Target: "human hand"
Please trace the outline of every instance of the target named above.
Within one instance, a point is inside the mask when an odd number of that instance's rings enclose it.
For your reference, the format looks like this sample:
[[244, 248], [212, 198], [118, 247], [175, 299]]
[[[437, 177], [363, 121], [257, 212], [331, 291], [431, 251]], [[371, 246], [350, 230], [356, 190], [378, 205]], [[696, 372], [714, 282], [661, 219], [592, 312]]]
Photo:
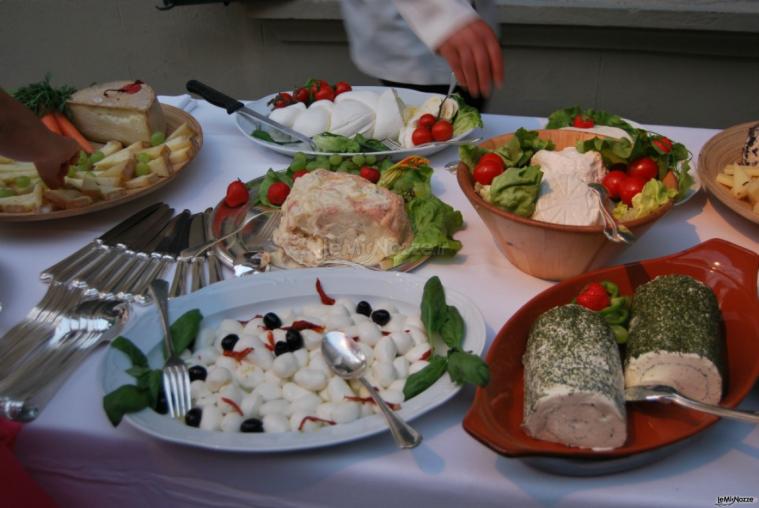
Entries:
[[52, 133], [40, 140], [38, 153], [42, 154], [33, 161], [41, 178], [49, 188], [54, 189], [62, 186], [69, 165], [78, 154], [80, 149], [78, 144], [71, 139]]
[[499, 89], [503, 84], [503, 65], [501, 48], [497, 37], [489, 25], [481, 19], [477, 19], [461, 28], [450, 36], [437, 48], [437, 52], [448, 62], [460, 85], [466, 89], [473, 96], [489, 96], [493, 84]]

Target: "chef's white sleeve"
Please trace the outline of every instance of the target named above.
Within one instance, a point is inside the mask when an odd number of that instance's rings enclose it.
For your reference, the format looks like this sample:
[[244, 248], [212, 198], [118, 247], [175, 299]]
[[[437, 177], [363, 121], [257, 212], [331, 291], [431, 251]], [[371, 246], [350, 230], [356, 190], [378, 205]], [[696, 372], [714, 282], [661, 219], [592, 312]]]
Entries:
[[401, 15], [424, 44], [434, 51], [449, 37], [459, 29], [479, 17], [468, 0], [392, 0]]

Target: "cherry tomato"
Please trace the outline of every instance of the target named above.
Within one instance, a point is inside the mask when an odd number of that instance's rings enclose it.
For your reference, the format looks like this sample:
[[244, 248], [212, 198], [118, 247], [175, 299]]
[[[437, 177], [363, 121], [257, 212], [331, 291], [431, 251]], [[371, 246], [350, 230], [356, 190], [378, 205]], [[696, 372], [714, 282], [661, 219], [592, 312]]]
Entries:
[[615, 200], [620, 198], [620, 186], [622, 182], [627, 176], [623, 171], [616, 170], [612, 170], [604, 177], [601, 183], [605, 187], [610, 198]]
[[292, 177], [293, 179], [293, 181], [303, 176], [308, 174], [308, 171], [304, 169], [302, 169], [294, 172]]
[[505, 169], [505, 164], [502, 158], [498, 155], [494, 153], [487, 153], [479, 158], [478, 164], [487, 161], [492, 162], [499, 165], [501, 169]]
[[310, 94], [308, 89], [304, 87], [300, 87], [295, 90], [294, 94], [294, 98], [297, 102], [308, 103], [310, 102]]
[[322, 86], [315, 92], [314, 96], [315, 100], [326, 100], [333, 101], [335, 97], [335, 92], [330, 85], [325, 85], [327, 86]]
[[327, 81], [314, 79], [309, 81], [310, 85], [308, 85], [310, 90], [312, 94], [314, 94], [320, 89], [326, 87], [330, 87], [329, 83]]
[[481, 161], [475, 166], [473, 173], [474, 180], [483, 185], [490, 185], [495, 177], [503, 173], [504, 172], [503, 165], [492, 161]]
[[294, 103], [293, 96], [289, 93], [285, 92], [281, 92], [276, 95], [269, 103], [269, 104], [274, 106], [274, 108], [282, 108]]
[[611, 302], [609, 296], [604, 287], [599, 283], [596, 282], [588, 284], [576, 298], [576, 303], [594, 311], [600, 311], [609, 306]]
[[272, 205], [279, 206], [283, 204], [289, 194], [290, 190], [289, 186], [283, 182], [274, 182], [269, 188], [267, 192], [267, 197], [269, 201]]
[[431, 114], [423, 114], [419, 119], [417, 123], [418, 126], [430, 129], [432, 128], [436, 121], [435, 117]]
[[622, 181], [619, 187], [620, 199], [629, 206], [631, 206], [633, 197], [641, 192], [647, 181], [640, 177], [627, 175]]
[[446, 141], [452, 138], [453, 134], [453, 128], [452, 124], [448, 121], [443, 119], [439, 119], [433, 126], [431, 130], [432, 136], [435, 141]]
[[226, 205], [233, 208], [241, 206], [248, 202], [249, 197], [249, 193], [247, 188], [243, 182], [238, 179], [229, 184], [227, 190], [225, 200]]
[[632, 162], [628, 165], [627, 173], [629, 176], [638, 177], [646, 181], [657, 177], [659, 171], [659, 167], [655, 160], [649, 157], [642, 157]]
[[351, 85], [347, 82], [343, 81], [338, 81], [340, 82], [335, 83], [334, 89], [335, 93], [336, 96], [348, 91], [351, 91], [352, 89]]
[[663, 136], [653, 140], [652, 144], [662, 152], [666, 154], [671, 152], [673, 143], [669, 138]]
[[417, 127], [412, 134], [412, 141], [415, 146], [421, 145], [432, 141], [432, 135], [431, 130], [423, 127]]
[[369, 166], [365, 166], [360, 168], [359, 175], [373, 183], [377, 183], [381, 176], [379, 171], [375, 168]]
[[592, 128], [595, 124], [594, 120], [590, 117], [584, 115], [578, 114], [573, 119], [572, 125], [577, 128]]

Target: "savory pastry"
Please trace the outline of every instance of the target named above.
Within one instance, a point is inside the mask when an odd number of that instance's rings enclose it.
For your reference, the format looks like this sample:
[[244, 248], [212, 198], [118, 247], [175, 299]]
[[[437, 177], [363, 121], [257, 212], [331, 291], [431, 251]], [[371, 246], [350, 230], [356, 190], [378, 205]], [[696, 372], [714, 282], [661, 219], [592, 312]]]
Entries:
[[742, 152], [742, 165], [759, 166], [759, 123], [749, 128], [747, 139]]
[[96, 85], [80, 90], [73, 94], [67, 105], [72, 115], [72, 119], [82, 133], [87, 139], [104, 143], [114, 139], [127, 145], [140, 141], [148, 142], [154, 132], [166, 133], [166, 121], [153, 89], [142, 82], [116, 81]]
[[345, 173], [337, 173], [318, 169], [295, 180], [291, 191], [282, 207], [282, 216], [279, 224], [273, 235], [273, 241], [290, 258], [301, 265], [316, 266], [326, 261], [335, 259], [351, 261], [369, 266], [379, 264], [382, 260], [406, 247], [412, 238], [412, 231], [405, 209], [403, 200], [400, 196], [361, 177]]
[[673, 387], [685, 396], [710, 404], [717, 404], [722, 396], [724, 364], [724, 342], [721, 330], [721, 315], [715, 295], [710, 288], [689, 276], [681, 275], [660, 276], [637, 288], [633, 298], [632, 311], [626, 354], [625, 384], [629, 386], [662, 384]]
[[531, 164], [540, 166], [543, 173], [539, 197], [532, 219], [551, 223], [567, 225], [592, 225], [600, 223], [600, 203], [596, 193], [586, 185], [592, 182], [600, 182], [606, 173], [600, 154], [594, 151], [579, 153], [575, 148], [571, 147], [560, 151], [539, 150], [531, 159]]
[[574, 303], [551, 309], [540, 316], [531, 329], [523, 359], [524, 369], [524, 410], [523, 427], [528, 434], [537, 439], [561, 443], [570, 446], [597, 450], [612, 449], [623, 445], [626, 439], [626, 418], [622, 366], [617, 344], [607, 324], [599, 314]]

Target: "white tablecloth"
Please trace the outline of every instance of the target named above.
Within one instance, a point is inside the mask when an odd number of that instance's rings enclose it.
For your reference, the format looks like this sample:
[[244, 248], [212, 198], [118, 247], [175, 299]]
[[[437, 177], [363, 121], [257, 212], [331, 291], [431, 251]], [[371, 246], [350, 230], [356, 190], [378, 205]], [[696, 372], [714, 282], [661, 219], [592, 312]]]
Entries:
[[[467, 388], [447, 404], [413, 422], [425, 437], [423, 444], [413, 451], [398, 451], [387, 433], [347, 445], [305, 452], [266, 455], [220, 453], [168, 444], [142, 434], [125, 423], [113, 429], [101, 409], [100, 369], [104, 351], [98, 351], [70, 378], [40, 417], [21, 431], [16, 450], [19, 458], [43, 487], [64, 506], [330, 506], [605, 506], [714, 506], [717, 496], [759, 496], [759, 427], [726, 421], [716, 424], [685, 449], [651, 465], [619, 474], [594, 478], [559, 477], [532, 469], [518, 460], [502, 457], [473, 440], [460, 425], [474, 393]], [[246, 179], [260, 175], [269, 167], [284, 168], [289, 158], [262, 150], [240, 134], [229, 117], [219, 109], [202, 102], [192, 113], [204, 127], [205, 144], [197, 158], [175, 182], [154, 194], [128, 205], [91, 215], [59, 221], [21, 224], [0, 224], [0, 334], [6, 331], [38, 301], [45, 289], [36, 274], [127, 216], [158, 199], [178, 209], [198, 211], [215, 204], [224, 194], [227, 184], [236, 177]], [[434, 192], [463, 212], [467, 227], [457, 235], [465, 247], [454, 260], [430, 262], [416, 272], [423, 276], [439, 275], [444, 283], [466, 294], [481, 308], [488, 326], [488, 343], [516, 309], [551, 283], [528, 276], [514, 268], [496, 248], [481, 220], [458, 188], [454, 175], [441, 168], [457, 155], [453, 148], [431, 158], [436, 170], [433, 180]], [[624, 262], [674, 253], [710, 238], [720, 237], [756, 251], [759, 247], [759, 228], [699, 194], [667, 215], [617, 261]], [[485, 136], [540, 126], [537, 118], [485, 115]], [[697, 157], [700, 147], [717, 131], [658, 126], [653, 129], [686, 144]], [[759, 409], [759, 390], [755, 389], [743, 406]]]

